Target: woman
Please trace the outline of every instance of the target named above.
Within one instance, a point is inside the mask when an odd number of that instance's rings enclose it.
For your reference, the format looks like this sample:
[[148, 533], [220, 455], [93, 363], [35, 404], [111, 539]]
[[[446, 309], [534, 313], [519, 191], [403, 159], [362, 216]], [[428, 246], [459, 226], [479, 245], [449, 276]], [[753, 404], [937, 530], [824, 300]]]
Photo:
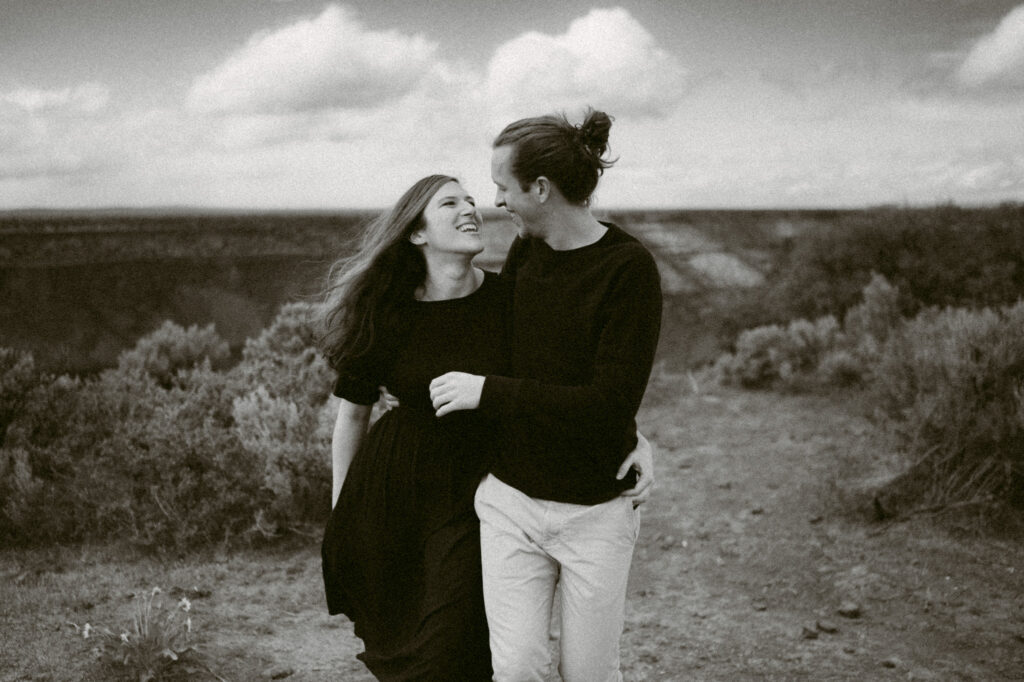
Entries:
[[[509, 284], [473, 266], [471, 260], [484, 249], [480, 236], [481, 219], [474, 202], [454, 177], [432, 174], [413, 185], [394, 207], [371, 225], [357, 254], [336, 264], [325, 309], [323, 349], [339, 375], [333, 391], [340, 399], [332, 446], [334, 506], [322, 545], [323, 569], [329, 612], [347, 614], [366, 649], [359, 657], [379, 680], [491, 680], [491, 666], [481, 584], [478, 522], [473, 509], [473, 495], [500, 438], [493, 423], [471, 411], [435, 418], [427, 386], [432, 378], [453, 370], [484, 375], [507, 372]], [[371, 408], [383, 384], [401, 402], [367, 430]]]

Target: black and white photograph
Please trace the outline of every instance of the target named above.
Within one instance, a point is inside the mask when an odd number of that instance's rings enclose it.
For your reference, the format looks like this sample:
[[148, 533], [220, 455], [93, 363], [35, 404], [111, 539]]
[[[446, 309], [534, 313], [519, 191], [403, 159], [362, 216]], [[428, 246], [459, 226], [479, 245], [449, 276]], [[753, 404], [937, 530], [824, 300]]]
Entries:
[[581, 682], [1024, 679], [1024, 5], [1018, 0], [531, 0], [504, 2], [469, 0], [0, 0], [0, 681]]

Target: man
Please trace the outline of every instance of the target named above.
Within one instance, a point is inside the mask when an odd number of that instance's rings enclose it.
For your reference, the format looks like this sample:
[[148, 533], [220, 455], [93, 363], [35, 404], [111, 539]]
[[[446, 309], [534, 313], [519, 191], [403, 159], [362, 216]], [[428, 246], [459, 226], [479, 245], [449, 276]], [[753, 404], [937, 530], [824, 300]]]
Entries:
[[[557, 585], [562, 613], [560, 672], [566, 682], [620, 681], [619, 652], [628, 574], [640, 522], [634, 498], [620, 494], [635, 483], [635, 474], [620, 476], [632, 462], [619, 466], [637, 443], [635, 419], [652, 366], [661, 320], [660, 280], [652, 256], [638, 241], [614, 225], [600, 222], [590, 213], [589, 200], [605, 167], [610, 117], [590, 109], [578, 128], [559, 115], [524, 119], [508, 125], [493, 143], [492, 176], [497, 188], [496, 205], [506, 209], [519, 230], [503, 270], [515, 278], [512, 347], [512, 378], [449, 373], [432, 381], [431, 395], [438, 417], [459, 409], [480, 409], [500, 418], [510, 434], [510, 443], [476, 493], [476, 509], [481, 522], [484, 588], [495, 680], [545, 680], [549, 666], [548, 638], [552, 603]], [[637, 466], [647, 475], [650, 468], [649, 456]]]

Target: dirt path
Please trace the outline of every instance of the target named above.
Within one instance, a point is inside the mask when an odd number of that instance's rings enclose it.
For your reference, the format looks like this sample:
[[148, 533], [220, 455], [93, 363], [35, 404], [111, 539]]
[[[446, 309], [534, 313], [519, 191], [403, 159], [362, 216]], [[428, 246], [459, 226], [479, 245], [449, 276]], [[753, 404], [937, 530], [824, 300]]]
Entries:
[[[640, 425], [662, 449], [658, 489], [648, 509], [634, 573], [625, 655], [632, 680], [737, 679], [1024, 679], [1024, 547], [1017, 544], [954, 538], [923, 520], [883, 527], [841, 510], [834, 483], [842, 459], [870, 458], [873, 446], [869, 425], [833, 399], [716, 391], [704, 395], [664, 396], [682, 383], [663, 376]], [[847, 601], [859, 606], [860, 617], [846, 618], [838, 612]]]
[[[652, 385], [639, 423], [658, 448], [658, 486], [646, 512], [631, 579], [622, 665], [627, 680], [883, 680], [888, 679], [979, 680], [1024, 679], [1024, 546], [1019, 542], [970, 538], [935, 529], [924, 518], [883, 527], [842, 512], [831, 483], [842, 459], [871, 455], [871, 430], [842, 400], [706, 389], [695, 395], [687, 378], [660, 374]], [[328, 618], [323, 611], [316, 540], [300, 547], [161, 562], [144, 558], [125, 560], [99, 549], [0, 554], [0, 637], [0, 680], [55, 680], [108, 679], [88, 658], [88, 646], [67, 623], [125, 623], [130, 617], [131, 593], [157, 585], [194, 595], [194, 620], [213, 670], [226, 680], [370, 680], [354, 655], [360, 648], [345, 620]], [[858, 617], [845, 617], [837, 611], [847, 601], [860, 608]]]

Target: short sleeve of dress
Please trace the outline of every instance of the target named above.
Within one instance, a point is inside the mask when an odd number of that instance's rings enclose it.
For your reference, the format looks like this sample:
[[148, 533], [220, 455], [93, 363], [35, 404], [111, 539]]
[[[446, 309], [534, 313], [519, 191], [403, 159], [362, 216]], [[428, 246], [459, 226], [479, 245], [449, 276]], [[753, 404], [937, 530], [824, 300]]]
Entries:
[[332, 392], [335, 396], [356, 404], [365, 405], [371, 405], [378, 401], [379, 395], [379, 384], [371, 379], [356, 373], [352, 367], [343, 367], [338, 373]]
[[381, 324], [381, 328], [369, 350], [360, 356], [344, 360], [335, 367], [337, 375], [332, 392], [335, 396], [359, 405], [371, 405], [377, 402], [380, 397], [380, 386], [387, 386], [389, 373], [401, 340], [407, 337], [410, 316], [405, 308], [401, 308], [385, 317]]

